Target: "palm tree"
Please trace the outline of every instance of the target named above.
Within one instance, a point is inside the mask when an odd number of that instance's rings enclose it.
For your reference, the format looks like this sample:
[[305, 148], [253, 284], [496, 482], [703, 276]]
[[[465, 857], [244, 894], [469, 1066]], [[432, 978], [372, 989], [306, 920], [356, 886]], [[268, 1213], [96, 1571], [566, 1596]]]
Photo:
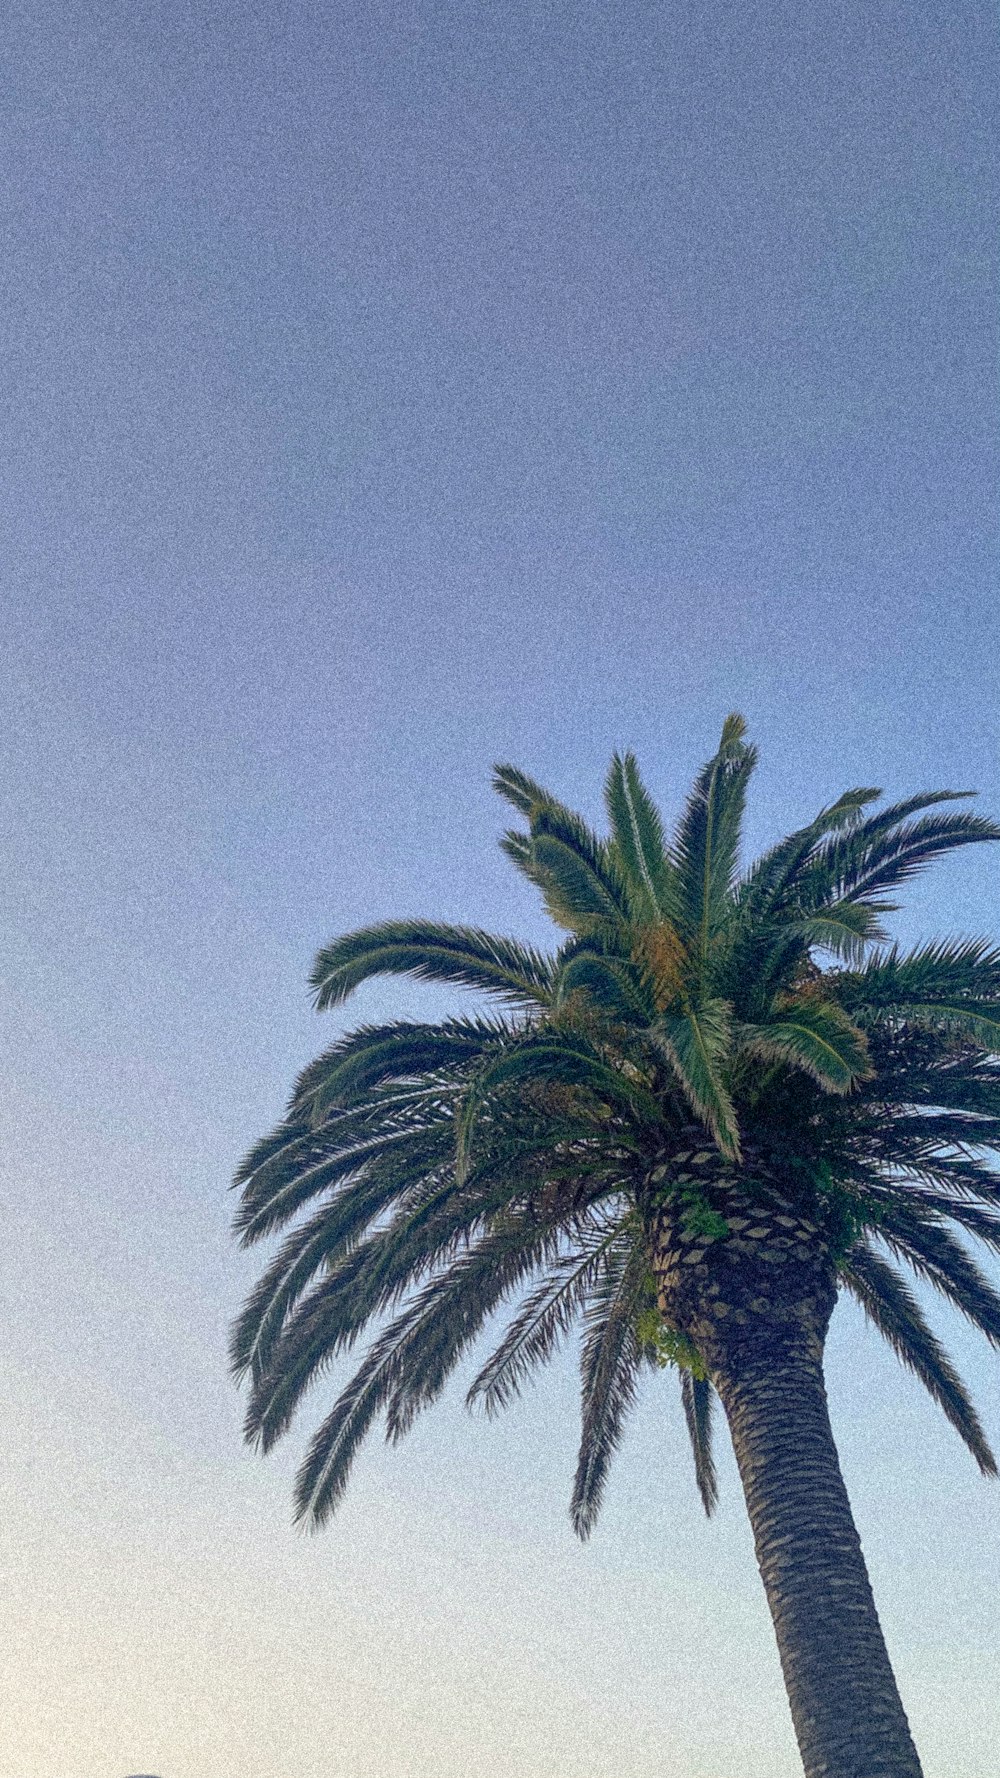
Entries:
[[386, 923], [337, 940], [319, 953], [312, 979], [319, 1008], [339, 1006], [363, 980], [389, 972], [481, 990], [494, 1004], [485, 1016], [367, 1026], [340, 1040], [300, 1076], [285, 1120], [242, 1164], [238, 1229], [246, 1245], [291, 1227], [233, 1330], [233, 1367], [252, 1381], [246, 1435], [266, 1451], [285, 1433], [311, 1383], [366, 1332], [371, 1344], [314, 1437], [297, 1478], [297, 1516], [319, 1526], [341, 1498], [356, 1450], [379, 1415], [391, 1441], [403, 1435], [489, 1323], [497, 1340], [468, 1391], [489, 1413], [501, 1409], [576, 1323], [582, 1324], [582, 1441], [572, 1497], [572, 1521], [583, 1538], [595, 1523], [611, 1458], [646, 1366], [676, 1368], [704, 1508], [716, 1501], [711, 1432], [716, 1401], [729, 1424], [806, 1774], [813, 1778], [909, 1778], [921, 1772], [883, 1640], [830, 1429], [821, 1361], [838, 1289], [846, 1290], [933, 1396], [988, 1476], [997, 1468], [972, 1402], [898, 1264], [932, 1286], [1000, 1345], [1000, 1300], [960, 1237], [1000, 1250], [1000, 1179], [988, 1163], [1000, 1140], [1000, 952], [979, 941], [938, 941], [903, 954], [883, 933], [888, 894], [941, 852], [1000, 835], [1000, 827], [944, 805], [963, 793], [930, 793], [872, 812], [880, 792], [855, 788], [738, 874], [741, 817], [755, 753], [732, 715], [670, 842], [630, 754], [613, 760], [605, 789], [610, 832], [606, 839], [517, 769], [499, 767], [495, 785], [526, 823], [501, 842], [568, 936], [553, 956], [478, 930], [414, 921]]

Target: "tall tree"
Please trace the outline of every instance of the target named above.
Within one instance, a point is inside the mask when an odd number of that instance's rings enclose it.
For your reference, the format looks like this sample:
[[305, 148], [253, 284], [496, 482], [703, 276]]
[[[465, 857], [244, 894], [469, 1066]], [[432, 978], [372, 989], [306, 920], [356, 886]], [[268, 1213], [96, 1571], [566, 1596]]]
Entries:
[[582, 1328], [582, 1439], [570, 1510], [582, 1538], [594, 1525], [612, 1456], [644, 1366], [676, 1367], [701, 1497], [709, 1513], [717, 1496], [711, 1432], [717, 1402], [729, 1424], [807, 1778], [913, 1778], [921, 1772], [883, 1639], [830, 1428], [823, 1376], [824, 1341], [839, 1289], [848, 1292], [934, 1397], [987, 1476], [997, 1469], [974, 1406], [901, 1267], [936, 1289], [1000, 1345], [1000, 1298], [970, 1253], [964, 1237], [1000, 1250], [1000, 1179], [989, 1163], [1000, 1141], [1000, 952], [981, 941], [940, 940], [904, 954], [882, 929], [894, 890], [941, 853], [1000, 835], [989, 821], [949, 806], [964, 793], [932, 792], [877, 810], [878, 790], [853, 789], [739, 873], [740, 824], [755, 753], [732, 715], [671, 840], [629, 754], [611, 761], [605, 838], [516, 768], [498, 767], [495, 786], [523, 820], [501, 843], [567, 936], [552, 956], [478, 930], [403, 920], [352, 933], [320, 951], [312, 978], [319, 1008], [338, 1007], [361, 981], [387, 972], [479, 989], [493, 1004], [489, 1015], [364, 1027], [336, 1043], [298, 1079], [286, 1119], [242, 1164], [238, 1230], [247, 1245], [290, 1228], [233, 1330], [233, 1365], [251, 1380], [246, 1436], [267, 1451], [284, 1433], [318, 1374], [367, 1332], [371, 1344], [313, 1438], [297, 1481], [297, 1516], [319, 1525], [339, 1502], [358, 1446], [378, 1417], [398, 1440], [487, 1326], [496, 1339], [468, 1394], [495, 1413], [578, 1323]]

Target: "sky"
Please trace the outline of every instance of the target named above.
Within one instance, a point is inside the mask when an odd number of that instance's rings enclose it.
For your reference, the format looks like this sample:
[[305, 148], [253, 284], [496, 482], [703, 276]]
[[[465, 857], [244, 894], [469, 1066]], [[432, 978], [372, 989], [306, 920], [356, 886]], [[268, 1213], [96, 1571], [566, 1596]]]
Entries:
[[[993, 7], [804, 0], [674, 3], [239, 0], [9, 0], [2, 37], [2, 679], [0, 1093], [3, 1459], [0, 1463], [0, 1778], [126, 1778], [792, 1778], [800, 1770], [731, 1455], [716, 1520], [700, 1516], [672, 1378], [653, 1379], [619, 1458], [598, 1532], [580, 1546], [567, 1522], [576, 1415], [573, 1350], [504, 1421], [469, 1417], [458, 1385], [400, 1448], [369, 1447], [338, 1519], [317, 1538], [291, 1527], [291, 1481], [309, 1423], [264, 1463], [240, 1444], [241, 1398], [226, 1373], [226, 1331], [259, 1261], [234, 1249], [228, 1183], [240, 1155], [279, 1115], [297, 1068], [365, 1017], [438, 1015], [455, 1000], [402, 981], [368, 985], [337, 1017], [313, 1014], [305, 982], [313, 952], [334, 934], [396, 914], [462, 920], [549, 944], [555, 935], [494, 844], [506, 820], [489, 787], [491, 763], [509, 758], [597, 820], [608, 757], [629, 745], [668, 815], [736, 707], [762, 749], [747, 843], [762, 846], [852, 784], [973, 788], [999, 813], [997, 603], [998, 25]], [[837, 1310], [828, 1368], [835, 1428], [900, 1686], [930, 1778], [984, 1778], [996, 1746], [995, 1625], [1000, 1493], [849, 1308]], [[999, 855], [983, 847], [941, 865], [909, 893], [899, 936], [998, 930]], [[999, 1363], [957, 1320], [936, 1314], [997, 1438]]]

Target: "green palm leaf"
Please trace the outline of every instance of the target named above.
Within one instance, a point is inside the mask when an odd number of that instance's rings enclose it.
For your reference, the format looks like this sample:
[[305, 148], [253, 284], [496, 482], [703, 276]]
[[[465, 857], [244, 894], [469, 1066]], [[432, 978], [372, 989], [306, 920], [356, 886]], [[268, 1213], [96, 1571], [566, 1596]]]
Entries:
[[750, 927], [794, 906], [796, 880], [822, 841], [830, 834], [857, 825], [867, 805], [881, 796], [881, 790], [871, 787], [857, 787], [846, 792], [833, 804], [822, 810], [814, 820], [785, 838], [754, 862], [739, 885], [735, 897], [737, 905]]
[[432, 1116], [420, 1115], [409, 1123], [397, 1121], [393, 1103], [380, 1102], [381, 1117], [373, 1120], [371, 1104], [364, 1106], [364, 1118], [339, 1117], [294, 1154], [282, 1151], [247, 1181], [234, 1222], [243, 1246], [249, 1246], [283, 1226], [310, 1200], [350, 1180], [375, 1160], [385, 1169], [388, 1155], [436, 1129], [438, 1139], [452, 1140], [453, 1118], [438, 1102]]
[[672, 908], [672, 870], [660, 815], [642, 782], [634, 756], [629, 752], [622, 757], [615, 755], [606, 781], [605, 798], [611, 825], [615, 853], [628, 887], [629, 899], [637, 918], [648, 921], [669, 918]]
[[[815, 856], [799, 880], [798, 898], [803, 909], [817, 909], [835, 900], [869, 898], [875, 893], [909, 880], [936, 857], [963, 845], [1000, 839], [1000, 827], [982, 817], [965, 814], [927, 816], [915, 821], [900, 821], [893, 809], [831, 839]], [[919, 807], [966, 793], [941, 793], [917, 801]]]
[[707, 967], [712, 938], [729, 916], [738, 865], [741, 828], [747, 784], [756, 763], [756, 751], [745, 742], [746, 724], [737, 714], [726, 719], [717, 755], [699, 773], [674, 843], [677, 927], [691, 954], [704, 972]]
[[590, 1237], [572, 1250], [559, 1256], [535, 1290], [527, 1297], [499, 1343], [470, 1385], [466, 1401], [470, 1407], [481, 1401], [488, 1415], [494, 1415], [510, 1403], [534, 1368], [551, 1357], [562, 1337], [570, 1330], [588, 1296], [605, 1255], [619, 1237], [620, 1223], [608, 1231], [598, 1225]]
[[916, 1274], [929, 1282], [968, 1318], [991, 1343], [1000, 1346], [1000, 1297], [960, 1242], [930, 1213], [926, 1205], [915, 1200], [905, 1203], [897, 1201], [881, 1212], [876, 1233], [898, 1258], [903, 1258]]
[[866, 1038], [837, 1004], [801, 996], [775, 1012], [773, 1019], [764, 1025], [741, 1025], [738, 1029], [738, 1040], [741, 1047], [767, 1060], [778, 1061], [801, 1069], [830, 1093], [848, 1093], [856, 1083], [872, 1074]]
[[[923, 1187], [915, 1197], [920, 1208], [927, 1207], [938, 1215], [955, 1221], [963, 1231], [971, 1234], [994, 1252], [1000, 1252], [1000, 1214], [996, 1211], [945, 1194], [935, 1192]], [[996, 1200], [1000, 1201], [1000, 1178], [993, 1175], [993, 1188]]]
[[862, 962], [867, 946], [885, 939], [885, 929], [879, 918], [879, 910], [870, 904], [839, 901], [819, 912], [800, 919], [790, 914], [781, 923], [780, 931], [800, 940], [806, 948], [826, 950], [853, 963]]
[[582, 1388], [582, 1418], [581, 1443], [571, 1501], [571, 1519], [578, 1536], [585, 1540], [591, 1534], [602, 1503], [609, 1465], [620, 1440], [627, 1412], [634, 1403], [641, 1352], [635, 1333], [636, 1314], [647, 1290], [648, 1265], [641, 1245], [624, 1242], [605, 1260], [605, 1274], [592, 1293], [585, 1320], [581, 1360]]
[[557, 834], [542, 831], [531, 837], [530, 862], [524, 871], [542, 892], [547, 911], [556, 924], [574, 933], [585, 935], [615, 924], [621, 917], [620, 893], [612, 886], [607, 870], [597, 872], [589, 860]]
[[382, 974], [404, 974], [420, 980], [453, 983], [500, 996], [515, 1005], [547, 1004], [551, 983], [551, 964], [540, 953], [511, 939], [499, 938], [474, 928], [446, 926], [422, 920], [390, 921], [351, 933], [320, 950], [310, 978], [318, 1011], [341, 1005], [362, 982]]
[[558, 805], [545, 804], [533, 810], [530, 835], [507, 834], [502, 846], [518, 867], [542, 892], [548, 912], [557, 923], [577, 934], [611, 931], [630, 915], [626, 885], [611, 849], [593, 833], [580, 818]]
[[921, 793], [885, 807], [873, 815], [865, 818], [864, 831], [868, 838], [899, 828], [912, 817], [942, 803], [969, 799], [976, 795], [976, 791], [960, 791], [942, 790]]
[[[250, 1370], [259, 1378], [269, 1366], [289, 1312], [319, 1272], [328, 1270], [358, 1243], [372, 1226], [402, 1195], [436, 1173], [450, 1159], [452, 1139], [450, 1126], [441, 1126], [437, 1131], [410, 1139], [390, 1157], [384, 1148], [373, 1150], [314, 1216], [289, 1236], [251, 1294], [235, 1324], [230, 1349], [231, 1365], [238, 1376]], [[381, 1164], [372, 1170], [371, 1163], [377, 1154]]]
[[314, 1127], [323, 1123], [332, 1109], [347, 1109], [365, 1101], [374, 1088], [393, 1082], [411, 1081], [448, 1070], [469, 1069], [482, 1062], [485, 1055], [515, 1035], [515, 1028], [500, 1021], [463, 1019], [442, 1021], [436, 1025], [405, 1021], [379, 1026], [361, 1026], [327, 1052], [327, 1067], [311, 1082], [312, 1116]]
[[535, 781], [515, 767], [508, 764], [498, 764], [494, 767], [493, 786], [498, 793], [522, 814], [531, 819], [542, 809], [556, 811], [571, 822], [579, 820], [570, 809]]
[[456, 1162], [460, 1175], [467, 1169], [475, 1128], [491, 1096], [501, 1089], [517, 1088], [527, 1083], [548, 1081], [584, 1090], [600, 1104], [605, 1102], [632, 1124], [658, 1123], [658, 1104], [641, 1082], [612, 1068], [583, 1040], [555, 1034], [521, 1042], [487, 1064], [471, 1083], [456, 1123]]
[[384, 1405], [405, 1361], [407, 1335], [410, 1331], [412, 1314], [402, 1316], [383, 1334], [315, 1434], [295, 1482], [295, 1518], [318, 1529], [332, 1515], [346, 1488], [355, 1457], [370, 1427]]
[[736, 1110], [723, 1075], [730, 1051], [731, 1022], [728, 1004], [719, 1000], [707, 1000], [697, 1007], [675, 1015], [664, 1014], [649, 1035], [650, 1041], [669, 1063], [684, 1094], [693, 1109], [710, 1130], [723, 1155], [732, 1160], [739, 1159], [740, 1144]]
[[838, 1000], [870, 1024], [882, 1019], [905, 1020], [912, 1026], [951, 1032], [991, 1051], [1000, 1050], [1000, 951], [981, 940], [934, 942], [903, 955], [896, 946], [870, 960], [862, 971], [841, 974], [835, 982]]
[[866, 1315], [901, 1360], [925, 1386], [972, 1453], [982, 1473], [993, 1476], [998, 1473], [996, 1460], [974, 1407], [959, 1376], [926, 1321], [916, 1301], [895, 1269], [864, 1246], [857, 1246], [840, 1265], [841, 1278]]
[[715, 1393], [707, 1378], [695, 1377], [689, 1370], [683, 1370], [681, 1378], [682, 1403], [694, 1458], [696, 1481], [706, 1516], [712, 1516], [718, 1501], [718, 1483], [712, 1448], [712, 1421]]
[[605, 953], [586, 944], [567, 949], [558, 965], [554, 991], [554, 1003], [557, 1009], [574, 996], [581, 996], [589, 1006], [606, 1012], [618, 1020], [644, 1027], [656, 1018], [656, 1009], [643, 974], [629, 961]]

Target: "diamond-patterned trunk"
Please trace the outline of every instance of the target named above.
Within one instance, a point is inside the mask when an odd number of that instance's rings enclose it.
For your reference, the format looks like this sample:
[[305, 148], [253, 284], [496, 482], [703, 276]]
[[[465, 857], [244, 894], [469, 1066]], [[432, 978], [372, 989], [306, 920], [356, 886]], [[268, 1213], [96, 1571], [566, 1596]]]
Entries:
[[836, 1298], [834, 1258], [818, 1227], [800, 1213], [774, 1180], [755, 1186], [750, 1173], [728, 1171], [715, 1152], [698, 1149], [653, 1169], [651, 1184], [658, 1201], [650, 1229], [660, 1306], [667, 1324], [693, 1341], [705, 1363], [727, 1415], [771, 1613], [806, 1778], [920, 1778], [921, 1771], [887, 1654], [831, 1431], [822, 1370], [825, 1337]]

